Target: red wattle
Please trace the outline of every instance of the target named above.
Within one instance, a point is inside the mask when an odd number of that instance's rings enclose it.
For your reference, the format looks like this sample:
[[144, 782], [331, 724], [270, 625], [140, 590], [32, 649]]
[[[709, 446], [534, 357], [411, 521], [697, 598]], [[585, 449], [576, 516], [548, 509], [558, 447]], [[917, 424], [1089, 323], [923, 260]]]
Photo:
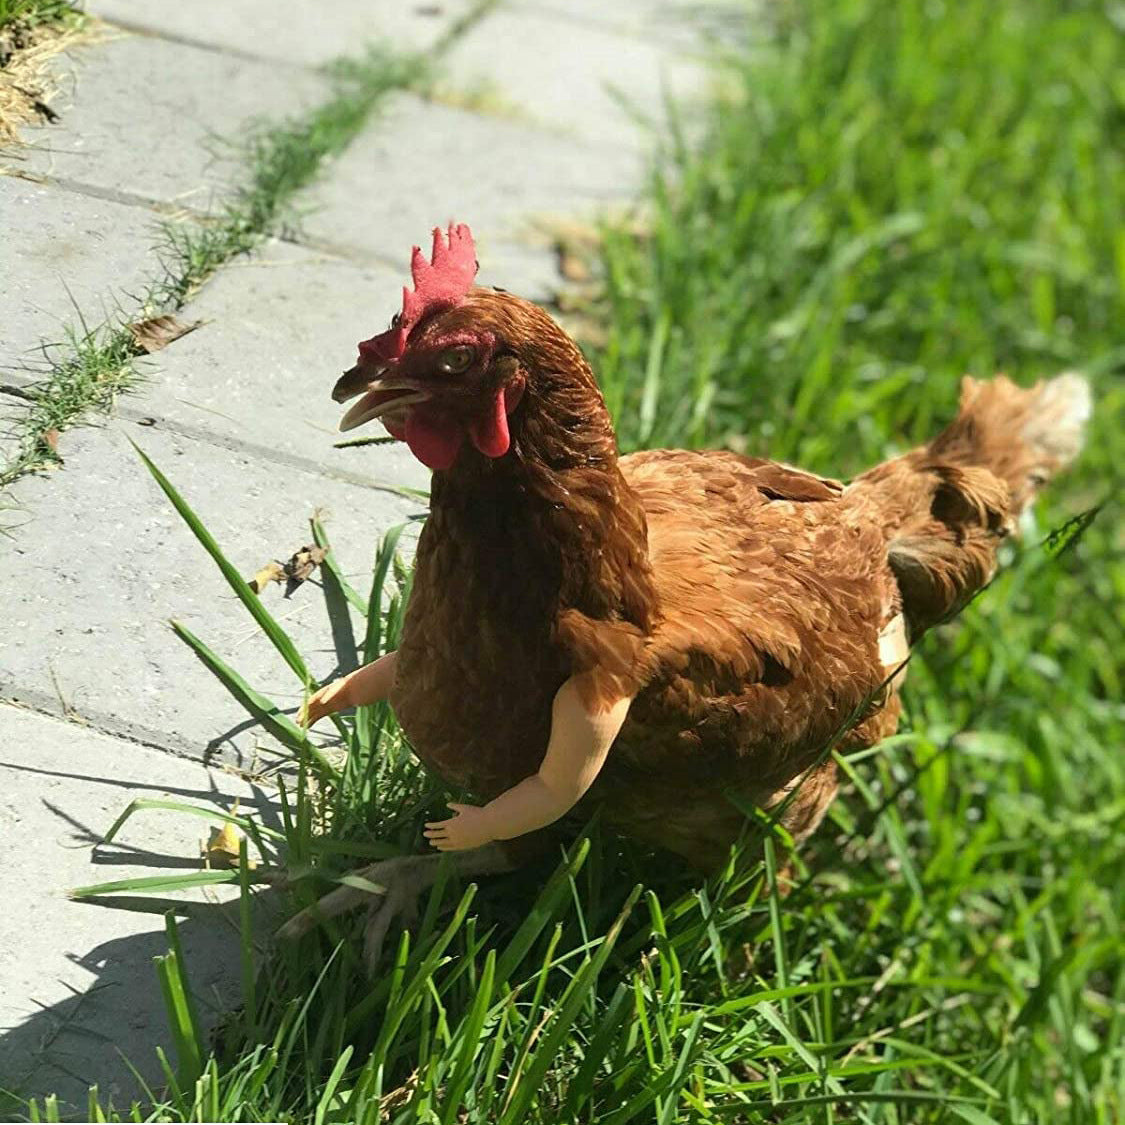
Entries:
[[413, 454], [431, 470], [447, 470], [455, 463], [464, 438], [464, 431], [460, 424], [447, 416], [434, 412], [424, 412], [416, 407], [408, 415], [405, 428], [405, 438]]
[[492, 458], [503, 456], [509, 449], [510, 441], [505, 394], [498, 390], [492, 401], [488, 414], [483, 418], [470, 422], [469, 433], [474, 446], [483, 454]]

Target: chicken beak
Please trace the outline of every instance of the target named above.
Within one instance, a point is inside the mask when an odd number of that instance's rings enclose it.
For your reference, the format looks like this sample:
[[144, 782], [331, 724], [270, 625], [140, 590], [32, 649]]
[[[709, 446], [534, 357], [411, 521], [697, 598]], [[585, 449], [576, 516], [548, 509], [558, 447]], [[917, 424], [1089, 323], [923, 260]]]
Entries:
[[[361, 365], [345, 373], [334, 388], [333, 399], [341, 402], [358, 395], [362, 396], [350, 407], [341, 420], [338, 427], [341, 432], [349, 431], [391, 412], [400, 413], [403, 409], [432, 398], [430, 393], [405, 380], [389, 378], [372, 378], [372, 368], [368, 365], [365, 371]], [[377, 368], [373, 374], [385, 375], [385, 369]]]
[[332, 397], [334, 401], [341, 404], [345, 402], [368, 389], [374, 379], [386, 372], [384, 367], [375, 367], [368, 363], [360, 362], [343, 374], [333, 388]]

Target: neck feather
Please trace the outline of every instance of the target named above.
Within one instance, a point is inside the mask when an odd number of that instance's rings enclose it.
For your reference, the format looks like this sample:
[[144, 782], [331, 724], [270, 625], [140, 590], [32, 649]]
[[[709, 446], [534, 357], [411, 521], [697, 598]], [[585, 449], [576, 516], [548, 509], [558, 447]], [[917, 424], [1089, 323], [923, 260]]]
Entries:
[[[558, 587], [555, 611], [575, 610], [596, 620], [629, 622], [648, 634], [657, 614], [657, 600], [648, 558], [647, 526], [642, 505], [620, 471], [613, 427], [593, 374], [577, 346], [549, 320], [552, 330], [518, 358], [529, 385], [512, 421], [513, 446], [507, 456], [494, 460], [467, 452], [451, 470], [433, 476], [432, 507], [444, 525], [464, 536], [529, 537], [542, 547], [544, 580]], [[506, 555], [505, 543], [497, 541], [488, 554]], [[476, 518], [487, 508], [491, 513], [487, 519]]]

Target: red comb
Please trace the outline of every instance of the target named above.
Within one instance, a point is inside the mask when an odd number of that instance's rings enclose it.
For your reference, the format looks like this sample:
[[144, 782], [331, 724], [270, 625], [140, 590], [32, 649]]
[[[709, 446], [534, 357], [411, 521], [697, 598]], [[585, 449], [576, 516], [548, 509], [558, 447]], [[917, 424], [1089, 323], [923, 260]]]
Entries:
[[411, 330], [429, 313], [458, 304], [471, 289], [477, 270], [475, 247], [471, 232], [467, 225], [450, 223], [445, 241], [440, 228], [434, 228], [432, 254], [429, 262], [418, 246], [413, 247], [411, 268], [414, 285], [413, 292], [404, 286], [402, 311], [390, 330], [359, 344], [360, 359], [373, 359], [384, 362], [394, 361], [402, 356]]

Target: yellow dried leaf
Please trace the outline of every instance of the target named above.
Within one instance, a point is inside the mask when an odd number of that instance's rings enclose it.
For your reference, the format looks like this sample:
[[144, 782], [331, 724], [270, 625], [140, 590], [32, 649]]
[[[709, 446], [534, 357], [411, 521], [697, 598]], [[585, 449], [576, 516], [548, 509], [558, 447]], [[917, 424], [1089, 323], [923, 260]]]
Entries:
[[258, 571], [248, 583], [254, 591], [260, 595], [270, 583], [286, 581], [286, 572], [284, 567], [276, 561], [271, 561]]
[[[219, 827], [212, 827], [206, 850], [206, 858], [209, 865], [226, 867], [239, 865], [242, 835], [234, 825], [229, 823]], [[256, 866], [255, 862], [248, 858], [247, 865], [251, 869]]]
[[591, 270], [587, 260], [582, 256], [565, 246], [560, 246], [558, 252], [558, 263], [559, 271], [566, 280], [576, 282], [584, 282], [589, 280], [591, 276]]

